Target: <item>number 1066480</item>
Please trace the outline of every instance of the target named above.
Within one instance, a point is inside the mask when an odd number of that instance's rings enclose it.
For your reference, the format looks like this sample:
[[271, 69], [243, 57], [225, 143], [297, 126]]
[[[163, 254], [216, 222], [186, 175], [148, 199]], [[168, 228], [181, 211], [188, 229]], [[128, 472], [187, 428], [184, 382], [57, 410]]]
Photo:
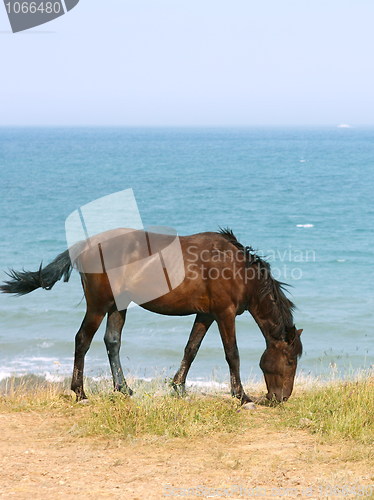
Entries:
[[34, 1], [28, 2], [25, 1], [21, 2], [9, 2], [5, 4], [8, 14], [58, 14], [62, 11], [61, 2], [41, 1]]

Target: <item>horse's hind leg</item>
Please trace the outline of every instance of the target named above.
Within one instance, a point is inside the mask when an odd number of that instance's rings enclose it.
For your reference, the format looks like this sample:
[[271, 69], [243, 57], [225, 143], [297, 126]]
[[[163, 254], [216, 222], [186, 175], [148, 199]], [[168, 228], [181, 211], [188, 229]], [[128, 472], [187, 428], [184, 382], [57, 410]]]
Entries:
[[119, 391], [125, 394], [132, 395], [133, 391], [128, 386], [124, 377], [121, 365], [119, 354], [121, 343], [121, 334], [124, 324], [127, 310], [119, 311], [116, 309], [112, 309], [108, 314], [106, 330], [104, 338], [112, 374], [113, 378], [114, 388], [115, 391]]
[[183, 358], [179, 369], [173, 379], [173, 387], [178, 394], [183, 394], [185, 390], [185, 383], [188, 372], [192, 363], [195, 358], [205, 334], [213, 322], [213, 318], [211, 316], [204, 314], [197, 314], [194, 324], [191, 331], [190, 336], [185, 348]]
[[79, 401], [87, 398], [83, 388], [83, 380], [84, 362], [85, 356], [91, 344], [93, 338], [105, 315], [105, 312], [92, 311], [88, 310], [87, 311], [80, 328], [75, 338], [75, 353], [73, 374], [71, 388], [76, 394], [77, 401]]

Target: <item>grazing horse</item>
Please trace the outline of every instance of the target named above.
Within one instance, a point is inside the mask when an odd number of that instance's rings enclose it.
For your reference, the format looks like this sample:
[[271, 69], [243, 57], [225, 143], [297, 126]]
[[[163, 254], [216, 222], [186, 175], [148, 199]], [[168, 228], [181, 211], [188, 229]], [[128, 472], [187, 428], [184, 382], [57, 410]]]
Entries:
[[[77, 267], [80, 273], [87, 305], [85, 317], [75, 338], [75, 357], [71, 388], [76, 394], [77, 401], [87, 398], [83, 386], [84, 359], [93, 338], [103, 319], [107, 314], [107, 324], [104, 338], [113, 378], [114, 389], [130, 395], [132, 391], [128, 386], [124, 377], [119, 356], [122, 331], [125, 321], [128, 304], [133, 300], [147, 310], [161, 314], [181, 316], [195, 314], [195, 319], [180, 367], [173, 379], [173, 386], [177, 392], [184, 392], [186, 377], [203, 339], [213, 320], [217, 322], [230, 372], [231, 392], [243, 404], [252, 400], [246, 395], [241, 382], [239, 368], [239, 354], [236, 340], [235, 317], [248, 309], [265, 337], [266, 347], [260, 361], [260, 366], [264, 374], [268, 399], [275, 399], [279, 402], [286, 401], [292, 393], [297, 362], [302, 353], [301, 332], [294, 325], [292, 312], [295, 305], [284, 294], [282, 284], [271, 275], [270, 264], [255, 254], [251, 247], [243, 247], [230, 229], [222, 229], [218, 232], [205, 232], [179, 238], [183, 270], [182, 278], [175, 288], [170, 287], [162, 294], [151, 296], [149, 300], [139, 300], [136, 291], [141, 286], [147, 289], [147, 259], [143, 259], [140, 241], [152, 241], [161, 248], [165, 248], [165, 235], [138, 230], [119, 229], [107, 232], [81, 243], [57, 256], [49, 265], [34, 272], [9, 272], [10, 279], [0, 287], [1, 292], [22, 295], [41, 287], [49, 290], [61, 278], [68, 282], [73, 266]], [[120, 262], [115, 271], [116, 282], [120, 287], [121, 301], [119, 305], [110, 277], [111, 270], [105, 268], [101, 244], [107, 244]], [[134, 273], [124, 275], [121, 270], [130, 262], [139, 262]], [[93, 264], [99, 248], [103, 269], [93, 269]]]

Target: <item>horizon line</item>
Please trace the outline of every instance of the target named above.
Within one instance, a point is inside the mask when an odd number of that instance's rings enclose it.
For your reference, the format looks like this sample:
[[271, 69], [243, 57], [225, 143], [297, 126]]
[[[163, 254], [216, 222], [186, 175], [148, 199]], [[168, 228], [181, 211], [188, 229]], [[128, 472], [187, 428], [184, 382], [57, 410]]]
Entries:
[[299, 128], [308, 128], [327, 128], [350, 129], [374, 127], [374, 123], [366, 124], [349, 124], [349, 126], [342, 126], [342, 123], [316, 124], [301, 123], [285, 124], [264, 124], [258, 123], [260, 124], [0, 124], [0, 128], [154, 128], [180, 128], [260, 128]]

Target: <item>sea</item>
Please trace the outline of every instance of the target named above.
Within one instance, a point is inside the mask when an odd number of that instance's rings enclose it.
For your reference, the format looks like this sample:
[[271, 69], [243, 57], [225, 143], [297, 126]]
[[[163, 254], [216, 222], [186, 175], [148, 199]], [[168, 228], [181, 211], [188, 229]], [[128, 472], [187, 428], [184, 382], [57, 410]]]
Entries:
[[[230, 227], [243, 245], [250, 245], [270, 262], [274, 277], [290, 284], [289, 293], [297, 308], [294, 315], [297, 328], [302, 328], [304, 351], [298, 369], [300, 376], [316, 378], [347, 377], [372, 368], [374, 363], [374, 128], [325, 127], [269, 128], [0, 128], [0, 280], [5, 281], [7, 269], [35, 270], [66, 249], [65, 220], [75, 210], [100, 198], [132, 188], [143, 224], [173, 227], [182, 235]], [[20, 298], [0, 293], [0, 378], [33, 374], [53, 381], [70, 376], [73, 364], [74, 338], [84, 315], [85, 303], [78, 274], [74, 272], [69, 283], [58, 282], [51, 291], [38, 290]], [[121, 357], [125, 376], [146, 379], [172, 376], [179, 365], [194, 318], [161, 316], [133, 306], [129, 311], [123, 335]], [[192, 366], [187, 380], [197, 384], [228, 383], [228, 369], [217, 327], [212, 325]], [[263, 378], [258, 363], [265, 346], [264, 338], [248, 311], [237, 318], [237, 333], [243, 381], [255, 381]], [[104, 326], [100, 326], [86, 358], [86, 375], [93, 378], [108, 377], [110, 372], [103, 340]]]

